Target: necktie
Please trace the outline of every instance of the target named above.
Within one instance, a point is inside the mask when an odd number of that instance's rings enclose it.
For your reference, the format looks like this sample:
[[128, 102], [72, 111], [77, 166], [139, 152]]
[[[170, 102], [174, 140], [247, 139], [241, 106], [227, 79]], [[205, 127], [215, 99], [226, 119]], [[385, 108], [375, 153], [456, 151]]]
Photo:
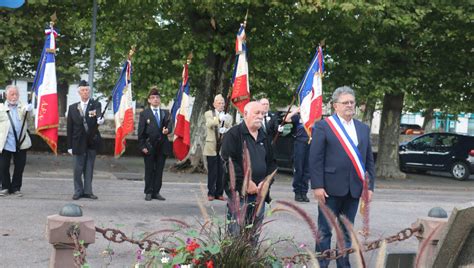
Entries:
[[160, 124], [160, 116], [158, 112], [158, 109], [154, 109], [154, 115], [157, 122], [159, 128], [161, 127]]

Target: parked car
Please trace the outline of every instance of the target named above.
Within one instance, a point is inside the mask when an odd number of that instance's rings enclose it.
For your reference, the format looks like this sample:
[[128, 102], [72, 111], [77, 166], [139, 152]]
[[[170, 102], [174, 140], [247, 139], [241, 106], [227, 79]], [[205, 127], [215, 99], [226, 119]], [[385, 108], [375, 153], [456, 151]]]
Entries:
[[418, 137], [407, 143], [400, 145], [399, 149], [400, 169], [405, 172], [424, 172], [428, 170], [437, 171], [449, 171], [456, 180], [466, 180], [474, 171], [474, 137], [450, 133], [430, 133]]
[[424, 134], [424, 131], [421, 126], [414, 124], [402, 124], [404, 123], [400, 124], [400, 133], [406, 135], [419, 135]]
[[292, 124], [290, 123], [284, 125], [284, 131], [279, 136], [276, 141], [273, 145], [273, 149], [274, 157], [278, 166], [280, 170], [293, 171], [293, 163], [294, 137], [292, 134]]

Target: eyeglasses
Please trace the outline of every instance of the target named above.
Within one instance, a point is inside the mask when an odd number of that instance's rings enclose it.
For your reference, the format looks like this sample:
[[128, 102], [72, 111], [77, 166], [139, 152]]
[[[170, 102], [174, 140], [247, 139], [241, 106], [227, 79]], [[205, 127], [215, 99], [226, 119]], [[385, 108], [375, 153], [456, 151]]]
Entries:
[[345, 101], [343, 102], [337, 102], [335, 103], [339, 103], [346, 106], [349, 105], [355, 105], [356, 102], [354, 101]]

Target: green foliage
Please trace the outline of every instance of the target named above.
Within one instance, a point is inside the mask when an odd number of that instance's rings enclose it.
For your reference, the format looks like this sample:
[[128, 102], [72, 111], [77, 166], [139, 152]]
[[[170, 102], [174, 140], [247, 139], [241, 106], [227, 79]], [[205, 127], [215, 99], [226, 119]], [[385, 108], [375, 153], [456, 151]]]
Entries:
[[[471, 71], [474, 67], [470, 56], [473, 39], [471, 28], [472, 8], [468, 1], [458, 1], [452, 4], [425, 1], [383, 2], [348, 1], [341, 3], [330, 1], [246, 1], [242, 0], [220, 1], [99, 1], [97, 25], [96, 70], [98, 80], [95, 85], [101, 92], [110, 93], [131, 46], [136, 45], [137, 49], [133, 59], [133, 78], [135, 99], [143, 101], [150, 86], [159, 85], [165, 103], [173, 98], [180, 81], [182, 66], [189, 52], [193, 52], [194, 58], [189, 70], [192, 94], [197, 95], [213, 84], [206, 84], [206, 75], [213, 72], [228, 88], [233, 64], [235, 35], [248, 9], [247, 28], [251, 93], [256, 97], [268, 96], [274, 105], [288, 104], [320, 42], [325, 39], [326, 71], [323, 86], [326, 101], [333, 88], [342, 85], [349, 85], [356, 89], [359, 102], [378, 102], [385, 93], [402, 92], [406, 94], [406, 110], [437, 108], [455, 113], [461, 110], [470, 110], [473, 95]], [[61, 36], [58, 40], [57, 69], [59, 81], [79, 80], [79, 74], [87, 72], [90, 40], [92, 5], [87, 1], [30, 1], [19, 9], [1, 10], [0, 29], [0, 55], [3, 60], [0, 64], [0, 82], [19, 76], [32, 78], [44, 43], [43, 28], [52, 13], [56, 12]], [[219, 65], [217, 59], [233, 63], [226, 67]]]

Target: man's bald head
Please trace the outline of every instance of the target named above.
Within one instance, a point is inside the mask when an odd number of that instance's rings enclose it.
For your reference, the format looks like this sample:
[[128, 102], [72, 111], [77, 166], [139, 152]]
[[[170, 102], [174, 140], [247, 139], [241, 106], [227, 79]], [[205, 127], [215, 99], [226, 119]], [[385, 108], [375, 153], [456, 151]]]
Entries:
[[256, 101], [252, 101], [247, 104], [244, 108], [244, 121], [247, 127], [250, 131], [257, 131], [262, 125], [264, 111], [263, 110], [263, 106], [260, 102]]

